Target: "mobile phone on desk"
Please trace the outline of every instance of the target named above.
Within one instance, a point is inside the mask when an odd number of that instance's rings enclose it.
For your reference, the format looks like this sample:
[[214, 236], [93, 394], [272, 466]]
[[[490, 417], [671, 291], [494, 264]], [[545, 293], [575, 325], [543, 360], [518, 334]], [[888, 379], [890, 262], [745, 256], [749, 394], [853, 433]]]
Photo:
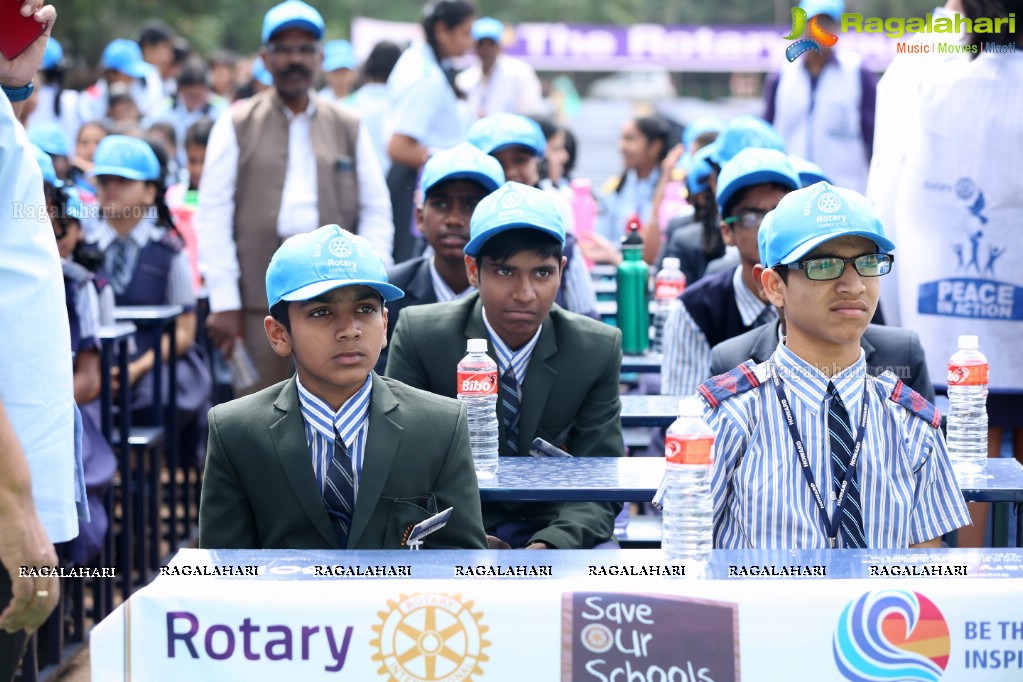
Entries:
[[538, 437], [531, 442], [529, 454], [534, 457], [573, 457], [569, 453], [555, 446], [542, 438]]
[[45, 31], [46, 25], [37, 21], [33, 15], [26, 17], [21, 14], [23, 3], [17, 0], [0, 0], [0, 53], [10, 62], [22, 53]]

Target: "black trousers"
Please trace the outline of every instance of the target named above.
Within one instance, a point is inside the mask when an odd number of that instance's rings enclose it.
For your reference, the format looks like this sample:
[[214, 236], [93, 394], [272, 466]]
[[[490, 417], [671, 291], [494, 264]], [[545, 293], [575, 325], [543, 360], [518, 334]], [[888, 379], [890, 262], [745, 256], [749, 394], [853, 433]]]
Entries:
[[[27, 641], [27, 636], [24, 629], [12, 635], [0, 629], [0, 682], [10, 682], [13, 678], [19, 664], [24, 653]], [[0, 564], [0, 611], [6, 608], [13, 596], [11, 579], [5, 568]]]

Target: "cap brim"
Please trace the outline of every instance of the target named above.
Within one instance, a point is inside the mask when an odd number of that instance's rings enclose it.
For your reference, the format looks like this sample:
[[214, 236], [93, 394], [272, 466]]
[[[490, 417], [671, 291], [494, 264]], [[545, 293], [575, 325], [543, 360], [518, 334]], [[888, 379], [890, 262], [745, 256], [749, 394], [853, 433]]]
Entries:
[[477, 41], [485, 39], [489, 39], [494, 41], [500, 43], [502, 35], [491, 31], [485, 31], [478, 34], [473, 34], [473, 38]]
[[489, 192], [495, 191], [500, 185], [491, 177], [483, 173], [472, 171], [457, 171], [443, 176], [434, 181], [428, 186], [423, 187], [424, 194], [429, 192], [438, 185], [448, 181], [465, 180], [475, 182], [483, 186]]
[[98, 176], [107, 175], [125, 178], [130, 180], [151, 181], [151, 179], [146, 177], [146, 174], [138, 170], [126, 167], [108, 166], [94, 166], [92, 170], [88, 172], [87, 177], [94, 178]]
[[309, 300], [329, 291], [342, 287], [360, 285], [371, 287], [379, 292], [386, 302], [404, 297], [404, 291], [390, 284], [377, 281], [363, 280], [324, 280], [312, 283], [281, 296], [279, 300], [292, 302]]
[[798, 246], [777, 264], [790, 264], [798, 261], [819, 245], [839, 237], [852, 236], [862, 237], [874, 242], [883, 253], [892, 253], [895, 249], [895, 245], [889, 240], [871, 231], [850, 229], [815, 236]]
[[543, 159], [546, 150], [541, 150], [534, 146], [520, 141], [514, 141], [512, 142], [508, 142], [497, 145], [488, 150], [484, 150], [488, 155], [492, 155], [500, 151], [513, 147], [521, 147], [530, 151], [538, 158]]
[[464, 249], [464, 253], [469, 256], [475, 258], [486, 241], [508, 230], [515, 229], [527, 228], [536, 230], [552, 236], [564, 246], [565, 236], [552, 228], [545, 226], [529, 223], [517, 222], [519, 223], [511, 223], [492, 228], [472, 239], [467, 243]]
[[798, 182], [793, 184], [794, 178], [787, 174], [771, 169], [763, 169], [758, 171], [741, 176], [744, 181], [741, 185], [727, 188], [729, 191], [718, 198], [718, 205], [723, 210], [726, 204], [742, 189], [755, 185], [770, 183], [777, 183], [786, 186], [793, 190], [801, 189]]
[[322, 39], [323, 29], [307, 19], [295, 19], [283, 22], [270, 30], [264, 42], [269, 41], [276, 34], [281, 31], [291, 29], [300, 29], [306, 31], [315, 36], [317, 40]]
[[325, 61], [323, 65], [323, 71], [328, 72], [334, 71], [340, 69], [347, 69], [354, 70], [358, 65], [357, 63], [347, 59], [337, 59], [339, 60]]

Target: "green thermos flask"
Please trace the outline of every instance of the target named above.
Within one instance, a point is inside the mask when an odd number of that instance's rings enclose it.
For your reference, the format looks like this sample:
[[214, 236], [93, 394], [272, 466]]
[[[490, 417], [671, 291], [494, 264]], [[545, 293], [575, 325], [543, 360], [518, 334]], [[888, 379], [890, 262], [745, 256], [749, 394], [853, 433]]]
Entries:
[[649, 329], [650, 323], [648, 301], [649, 268], [643, 259], [643, 242], [639, 232], [640, 225], [638, 217], [634, 217], [629, 220], [627, 233], [622, 242], [623, 260], [617, 267], [617, 324], [622, 333], [622, 346], [624, 354], [642, 354], [649, 348]]

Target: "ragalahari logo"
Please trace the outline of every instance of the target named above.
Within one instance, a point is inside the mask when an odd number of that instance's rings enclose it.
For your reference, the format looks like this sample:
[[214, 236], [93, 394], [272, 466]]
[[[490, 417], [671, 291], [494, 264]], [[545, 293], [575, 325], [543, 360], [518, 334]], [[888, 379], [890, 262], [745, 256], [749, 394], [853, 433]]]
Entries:
[[[792, 11], [792, 31], [784, 39], [797, 41], [786, 47], [786, 56], [789, 62], [793, 62], [799, 57], [809, 51], [814, 51], [821, 55], [822, 48], [832, 48], [837, 42], [839, 37], [823, 29], [818, 22], [821, 15], [816, 15], [807, 22], [807, 14], [803, 8], [795, 7]], [[805, 32], [809, 37], [803, 38]]]
[[920, 593], [898, 590], [887, 590], [867, 593], [845, 606], [834, 634], [833, 651], [836, 665], [844, 678], [853, 682], [938, 682], [947, 667], [951, 650], [950, 635], [947, 623], [936, 605]]

